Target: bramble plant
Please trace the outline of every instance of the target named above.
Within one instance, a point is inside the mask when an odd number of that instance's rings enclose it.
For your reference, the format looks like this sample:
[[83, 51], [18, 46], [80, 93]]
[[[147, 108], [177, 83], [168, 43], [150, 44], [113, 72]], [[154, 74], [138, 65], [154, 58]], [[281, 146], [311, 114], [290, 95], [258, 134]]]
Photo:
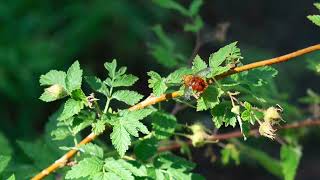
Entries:
[[[104, 65], [105, 69], [105, 77], [86, 76], [77, 60], [66, 71], [52, 70], [40, 77], [40, 85], [44, 87], [44, 91], [40, 98], [43, 102], [63, 101], [61, 106], [49, 119], [46, 129], [46, 135], [33, 144], [19, 140], [19, 145], [34, 162], [36, 168], [25, 176], [35, 175], [32, 179], [37, 180], [53, 174], [69, 179], [92, 179], [97, 180], [112, 179], [206, 179], [194, 171], [196, 164], [192, 162], [191, 148], [218, 146], [220, 151], [222, 165], [233, 163], [237, 165], [242, 163], [241, 156], [246, 156], [257, 161], [261, 166], [278, 178], [289, 180], [294, 179], [302, 155], [299, 136], [285, 130], [310, 126], [320, 125], [320, 119], [308, 119], [295, 122], [290, 119], [295, 116], [295, 108], [284, 100], [277, 96], [273, 81], [278, 72], [269, 65], [288, 61], [295, 57], [320, 49], [320, 45], [311, 46], [286, 55], [245, 65], [245, 61], [238, 46], [238, 42], [233, 42], [212, 53], [208, 59], [200, 57], [197, 52], [203, 43], [199, 37], [204, 24], [199, 12], [203, 0], [193, 0], [188, 9], [173, 0], [154, 0], [155, 5], [175, 11], [188, 20], [183, 26], [184, 31], [193, 33], [197, 38], [196, 46], [188, 63], [187, 56], [180, 51], [174, 41], [166, 33], [161, 25], [154, 26], [153, 30], [158, 40], [149, 44], [150, 54], [161, 65], [171, 70], [170, 74], [164, 75], [152, 70], [147, 73], [149, 87], [153, 92], [146, 98], [138, 92], [132, 90], [131, 86], [140, 78], [127, 72], [127, 67], [119, 66], [116, 59], [107, 61]], [[252, 136], [262, 136], [263, 141], [276, 141], [281, 144], [280, 159], [275, 159], [262, 150], [250, 146], [245, 142]], [[177, 112], [186, 108], [195, 112], [204, 111], [212, 116], [210, 123], [198, 118], [188, 119], [188, 124], [176, 117]], [[312, 90], [308, 90], [308, 96], [301, 98], [302, 103], [320, 105], [320, 96]], [[174, 99], [173, 111], [169, 112], [158, 104], [169, 99]], [[0, 155], [0, 172], [5, 171], [11, 157]], [[320, 25], [319, 15], [307, 16], [315, 25]], [[319, 63], [312, 61], [309, 67], [319, 73]], [[239, 130], [220, 133], [216, 130], [225, 128]], [[90, 131], [89, 135], [82, 139], [81, 134]], [[55, 162], [47, 168], [42, 170], [50, 161]], [[89, 86], [90, 90], [83, 88], [85, 83]], [[9, 179], [15, 179], [14, 175], [9, 174]], [[97, 135], [104, 138], [96, 139]], [[7, 173], [15, 170], [9, 169]], [[316, 2], [315, 7], [320, 7]], [[314, 114], [314, 118], [320, 117]], [[175, 152], [178, 148], [180, 153]], [[210, 153], [206, 153], [211, 158]]]

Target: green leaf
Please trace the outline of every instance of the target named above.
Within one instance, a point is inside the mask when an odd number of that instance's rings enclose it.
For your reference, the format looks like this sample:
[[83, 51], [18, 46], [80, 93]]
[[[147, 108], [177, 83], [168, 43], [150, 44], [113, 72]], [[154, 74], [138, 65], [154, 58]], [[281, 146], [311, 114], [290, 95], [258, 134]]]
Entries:
[[315, 3], [313, 4], [319, 11], [320, 9], [320, 3]]
[[104, 64], [104, 66], [107, 70], [108, 72], [108, 76], [113, 79], [114, 77], [115, 79], [116, 73], [117, 62], [116, 59], [113, 59], [111, 63], [107, 62]]
[[114, 173], [110, 172], [100, 172], [96, 174], [92, 177], [92, 180], [121, 180], [121, 178]]
[[107, 158], [105, 161], [104, 168], [108, 171], [113, 173], [120, 177], [122, 179], [128, 180], [132, 180], [135, 178], [131, 175], [133, 174], [128, 170], [123, 167], [120, 163], [112, 158]]
[[102, 159], [103, 157], [103, 149], [101, 147], [97, 145], [92, 143], [89, 143], [85, 145], [82, 145], [79, 149], [82, 153], [87, 154], [93, 156], [95, 156]]
[[155, 109], [151, 108], [146, 108], [142, 109], [133, 111], [128, 111], [123, 114], [124, 118], [128, 120], [141, 120], [148, 116], [152, 113], [155, 112]]
[[110, 136], [112, 141], [112, 143], [115, 148], [121, 157], [123, 157], [125, 153], [129, 148], [129, 146], [131, 143], [130, 135], [127, 131], [124, 125], [120, 123], [118, 123], [113, 126], [113, 131]]
[[155, 96], [159, 96], [163, 94], [166, 91], [167, 87], [165, 83], [165, 80], [157, 73], [153, 71], [151, 71], [147, 73], [150, 77], [151, 79], [148, 80], [149, 86], [147, 87], [152, 88], [153, 92]]
[[198, 14], [199, 10], [203, 3], [203, 1], [201, 0], [193, 0], [189, 7], [189, 12], [191, 16], [194, 16]]
[[232, 52], [232, 51], [236, 46], [237, 42], [234, 42], [221, 48], [216, 52], [210, 55], [209, 60], [209, 66], [214, 69], [220, 66], [228, 57]]
[[105, 122], [101, 120], [96, 121], [98, 122], [92, 124], [92, 130], [94, 133], [94, 134], [98, 135], [104, 132], [105, 128]]
[[202, 70], [208, 67], [205, 61], [204, 62], [198, 54], [194, 59], [192, 65], [193, 63], [192, 67], [192, 71], [194, 74], [197, 73]]
[[287, 145], [283, 145], [281, 148], [281, 162], [282, 172], [285, 180], [293, 180], [295, 179], [296, 171], [298, 167], [301, 156], [302, 155], [301, 150], [299, 147], [295, 147]]
[[143, 97], [142, 95], [134, 91], [126, 90], [121, 90], [117, 91], [112, 94], [112, 98], [117, 99], [119, 101], [121, 101], [129, 105], [133, 105], [139, 102]]
[[131, 74], [125, 74], [121, 76], [115, 79], [115, 80], [112, 84], [113, 87], [129, 86], [132, 86], [139, 78]]
[[200, 16], [196, 16], [192, 23], [188, 23], [184, 25], [184, 31], [189, 32], [191, 32], [196, 33], [200, 31], [200, 30], [204, 25], [204, 23]]
[[15, 180], [16, 179], [14, 174], [13, 174], [6, 180]]
[[197, 101], [197, 111], [201, 111], [214, 108], [218, 103], [219, 105], [220, 99], [219, 101], [220, 96], [224, 93], [220, 88], [210, 85], [201, 96]]
[[0, 173], [4, 171], [4, 170], [7, 166], [9, 163], [11, 159], [11, 157], [10, 156], [6, 156], [0, 155]]
[[315, 25], [320, 26], [320, 15], [308, 15], [307, 18], [315, 24]]
[[233, 144], [227, 144], [221, 151], [221, 155], [222, 155], [221, 159], [223, 164], [225, 165], [229, 163], [231, 159], [235, 161], [236, 165], [239, 165], [240, 163], [240, 157], [239, 159], [240, 154], [239, 152]]
[[195, 168], [195, 164], [184, 159], [180, 157], [174, 155], [170, 153], [162, 153], [155, 159], [154, 164], [156, 168], [164, 169], [168, 169], [173, 167], [175, 169], [179, 169], [183, 171], [189, 171]]
[[85, 79], [91, 88], [96, 91], [103, 94], [103, 95], [108, 96], [109, 96], [109, 91], [107, 87], [98, 77], [92, 76], [88, 76], [86, 77], [85, 78]]
[[60, 121], [68, 119], [77, 114], [84, 108], [84, 106], [83, 102], [74, 100], [75, 99], [68, 99], [64, 105], [64, 107], [62, 112], [59, 118], [57, 119]]
[[143, 177], [147, 176], [147, 170], [145, 166], [141, 164], [136, 161], [126, 161], [122, 159], [119, 159], [118, 162], [123, 167], [128, 170], [134, 175], [138, 177]]
[[53, 140], [62, 140], [66, 138], [71, 135], [71, 134], [67, 127], [60, 127], [51, 132], [51, 136], [53, 137]]
[[71, 97], [71, 98], [78, 101], [83, 101], [81, 102], [87, 103], [87, 98], [83, 91], [81, 89], [77, 89], [73, 91], [72, 90]]
[[41, 86], [50, 85], [58, 84], [59, 85], [65, 88], [66, 88], [65, 82], [66, 74], [66, 73], [62, 71], [52, 70], [50, 71], [44, 75], [41, 75], [40, 77], [40, 81], [39, 81]]
[[183, 77], [185, 75], [190, 74], [193, 72], [188, 68], [180, 68], [176, 70], [172, 73], [168, 75], [166, 79], [165, 78], [166, 83], [167, 83], [171, 84], [169, 83], [175, 84], [182, 83]]
[[152, 125], [154, 133], [156, 138], [161, 139], [166, 139], [170, 137], [173, 134], [177, 124], [177, 120], [176, 120], [175, 116], [161, 112], [157, 112], [152, 115]]
[[94, 156], [92, 157], [83, 159], [77, 164], [71, 168], [72, 169], [68, 171], [65, 178], [68, 179], [76, 179], [78, 178], [90, 176], [97, 173], [102, 170], [103, 166], [103, 161], [102, 161], [98, 158]]
[[134, 152], [137, 158], [143, 161], [145, 161], [147, 160], [153, 156], [157, 153], [157, 148], [158, 142], [154, 137], [150, 137], [152, 138], [144, 139], [137, 144], [134, 149]]
[[79, 115], [76, 116], [72, 122], [72, 133], [75, 134], [79, 133], [80, 131], [89, 126], [96, 120], [96, 114], [94, 112], [82, 111], [84, 112], [80, 112]]
[[224, 73], [230, 70], [230, 68], [227, 64], [227, 66], [219, 66], [215, 68], [213, 68], [211, 74], [210, 75], [211, 77], [215, 77], [216, 76]]
[[231, 108], [232, 108], [231, 104], [221, 103], [217, 105], [211, 110], [211, 113], [213, 117], [212, 119], [214, 123], [216, 128], [220, 128], [223, 124], [224, 122], [226, 127], [230, 125], [233, 127], [235, 127], [237, 121], [235, 116], [236, 116], [235, 114], [231, 112]]
[[180, 13], [185, 16], [189, 16], [191, 15], [187, 9], [186, 9], [181, 5], [173, 0], [154, 0], [152, 1], [158, 5], [163, 8], [170, 9], [174, 10]]
[[66, 81], [66, 88], [69, 93], [70, 93], [74, 90], [79, 89], [81, 89], [82, 79], [82, 75], [83, 71], [80, 69], [80, 65], [78, 61], [75, 61], [68, 70], [67, 73], [65, 81]]
[[0, 153], [2, 155], [11, 155], [13, 150], [12, 149], [12, 148], [8, 140], [1, 131], [0, 133], [0, 148], [1, 146]]
[[123, 124], [125, 128], [132, 136], [139, 137], [138, 131], [143, 132], [141, 133], [148, 134], [149, 132], [149, 131], [146, 126], [137, 120], [130, 119], [126, 120], [128, 121], [120, 120], [123, 121]]
[[275, 69], [269, 66], [264, 66], [266, 67], [257, 68], [252, 70], [247, 73], [247, 75], [244, 75], [247, 81], [248, 81], [247, 84], [253, 86], [261, 86], [268, 83], [270, 80], [278, 74], [278, 71]]

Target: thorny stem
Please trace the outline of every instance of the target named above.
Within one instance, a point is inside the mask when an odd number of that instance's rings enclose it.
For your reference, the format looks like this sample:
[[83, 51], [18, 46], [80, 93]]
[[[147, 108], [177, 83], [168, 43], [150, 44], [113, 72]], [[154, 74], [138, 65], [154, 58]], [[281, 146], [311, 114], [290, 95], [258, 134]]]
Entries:
[[[256, 68], [284, 62], [292, 59], [293, 58], [313, 51], [320, 50], [320, 44], [317, 44], [285, 55], [270, 59], [256, 62], [235, 68], [214, 78], [217, 80], [225, 78], [231, 75]], [[77, 153], [77, 149], [72, 149], [48, 167], [33, 177], [32, 180], [38, 180], [42, 179], [59, 168], [63, 167], [68, 161], [71, 158]], [[158, 97], [150, 96], [141, 102], [129, 108], [130, 111], [138, 110], [157, 103], [181, 96], [183, 95], [178, 91], [171, 93], [162, 95]], [[313, 126], [320, 125], [320, 120], [315, 121], [304, 121], [299, 123], [295, 123], [283, 126], [284, 129], [293, 128], [298, 128], [308, 126]], [[240, 131], [234, 131], [236, 132], [212, 136], [213, 140], [221, 140], [233, 138], [237, 137], [241, 137], [242, 135]], [[94, 133], [91, 133], [81, 141], [76, 147], [79, 147], [92, 141], [97, 137]], [[172, 146], [162, 148], [162, 151], [179, 148], [182, 146], [179, 144], [175, 144], [176, 148], [172, 148]], [[258, 134], [258, 129], [250, 130], [250, 135]], [[192, 144], [189, 140], [186, 144]]]

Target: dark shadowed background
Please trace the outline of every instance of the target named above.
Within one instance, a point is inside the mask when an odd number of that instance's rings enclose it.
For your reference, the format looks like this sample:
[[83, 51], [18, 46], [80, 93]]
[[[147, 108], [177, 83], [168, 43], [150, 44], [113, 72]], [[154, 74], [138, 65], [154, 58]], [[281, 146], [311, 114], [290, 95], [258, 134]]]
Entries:
[[[40, 1], [32, 0], [2, 0], [0, 4], [0, 121], [0, 130], [15, 148], [16, 139], [31, 140], [42, 134], [49, 115], [55, 111], [61, 102], [49, 103], [43, 103], [38, 99], [42, 91], [38, 82], [39, 76], [51, 69], [66, 69], [75, 59], [79, 61], [86, 74], [97, 74], [101, 77], [106, 77], [103, 62], [116, 58], [121, 66], [128, 66], [128, 71], [140, 78], [134, 88], [146, 96], [152, 92], [148, 88], [146, 73], [152, 69], [160, 73], [166, 73], [170, 72], [156, 62], [150, 54], [148, 46], [155, 38], [151, 28], [157, 24], [162, 24], [165, 30], [177, 39], [178, 48], [188, 57], [192, 54], [195, 38], [193, 34], [184, 32], [181, 23], [185, 20], [178, 13], [158, 7], [148, 0], [119, 0], [115, 1], [109, 0], [74, 1], [69, 0], [57, 1], [44, 0]], [[199, 54], [206, 59], [209, 55], [220, 47], [230, 42], [238, 41], [244, 57], [244, 64], [254, 61], [269, 58], [319, 43], [320, 37], [320, 29], [306, 19], [306, 15], [318, 13], [312, 5], [314, 1], [310, 0], [279, 0], [259, 1], [251, 0], [235, 1], [211, 0], [205, 2], [200, 13], [204, 20], [207, 29], [214, 29], [220, 24], [226, 22], [230, 23], [225, 40], [220, 42], [210, 42], [201, 47]], [[289, 97], [287, 101], [301, 108], [307, 108], [297, 100], [306, 94], [306, 90], [310, 88], [319, 93], [320, 88], [320, 81], [314, 72], [308, 70], [306, 61], [310, 58], [320, 58], [314, 54], [298, 58], [294, 61], [274, 66], [280, 71], [276, 80], [279, 91]], [[232, 165], [225, 167], [218, 163], [212, 163], [202, 155], [202, 149], [193, 151], [194, 161], [198, 164], [197, 171], [210, 179], [275, 179], [272, 175], [255, 163], [247, 163], [240, 166]], [[304, 146], [302, 160], [299, 167], [297, 179], [320, 179], [320, 159], [319, 155], [320, 149], [319, 143], [320, 133], [315, 129], [301, 141]], [[278, 157], [278, 146], [276, 142], [264, 141], [277, 149], [270, 149], [270, 153]], [[20, 151], [18, 147], [16, 150], [18, 158]], [[183, 120], [183, 113], [177, 115]]]

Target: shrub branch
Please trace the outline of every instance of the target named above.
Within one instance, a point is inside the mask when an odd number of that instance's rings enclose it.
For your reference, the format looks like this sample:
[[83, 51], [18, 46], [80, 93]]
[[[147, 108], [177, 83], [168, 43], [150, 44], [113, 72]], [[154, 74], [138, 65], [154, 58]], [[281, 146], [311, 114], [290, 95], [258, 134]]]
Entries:
[[[317, 44], [285, 55], [270, 59], [259, 61], [231, 69], [231, 70], [214, 78], [217, 80], [225, 78], [231, 75], [256, 68], [284, 62], [293, 59], [293, 58], [316, 50], [320, 50], [320, 44]], [[42, 179], [59, 168], [63, 167], [77, 152], [77, 149], [72, 149], [55, 162], [32, 178], [32, 180], [38, 180]], [[147, 98], [141, 102], [129, 108], [130, 111], [132, 111], [145, 108], [145, 107], [164, 101], [181, 96], [183, 95], [179, 91], [175, 91], [175, 92], [167, 94], [162, 95], [157, 97], [151, 95]], [[236, 132], [212, 136], [213, 140], [230, 138], [242, 136], [240, 132], [236, 131]], [[97, 137], [94, 133], [91, 133], [81, 141], [76, 147], [79, 147], [92, 141]], [[310, 126], [312, 123], [309, 125], [308, 123], [302, 126], [292, 124], [284, 126], [290, 128], [297, 128], [301, 127]], [[171, 146], [172, 149], [178, 148], [181, 146], [176, 144]], [[257, 130], [252, 130], [249, 134], [257, 134]], [[314, 125], [320, 125], [320, 120], [318, 120]], [[159, 150], [162, 151], [165, 147]]]

